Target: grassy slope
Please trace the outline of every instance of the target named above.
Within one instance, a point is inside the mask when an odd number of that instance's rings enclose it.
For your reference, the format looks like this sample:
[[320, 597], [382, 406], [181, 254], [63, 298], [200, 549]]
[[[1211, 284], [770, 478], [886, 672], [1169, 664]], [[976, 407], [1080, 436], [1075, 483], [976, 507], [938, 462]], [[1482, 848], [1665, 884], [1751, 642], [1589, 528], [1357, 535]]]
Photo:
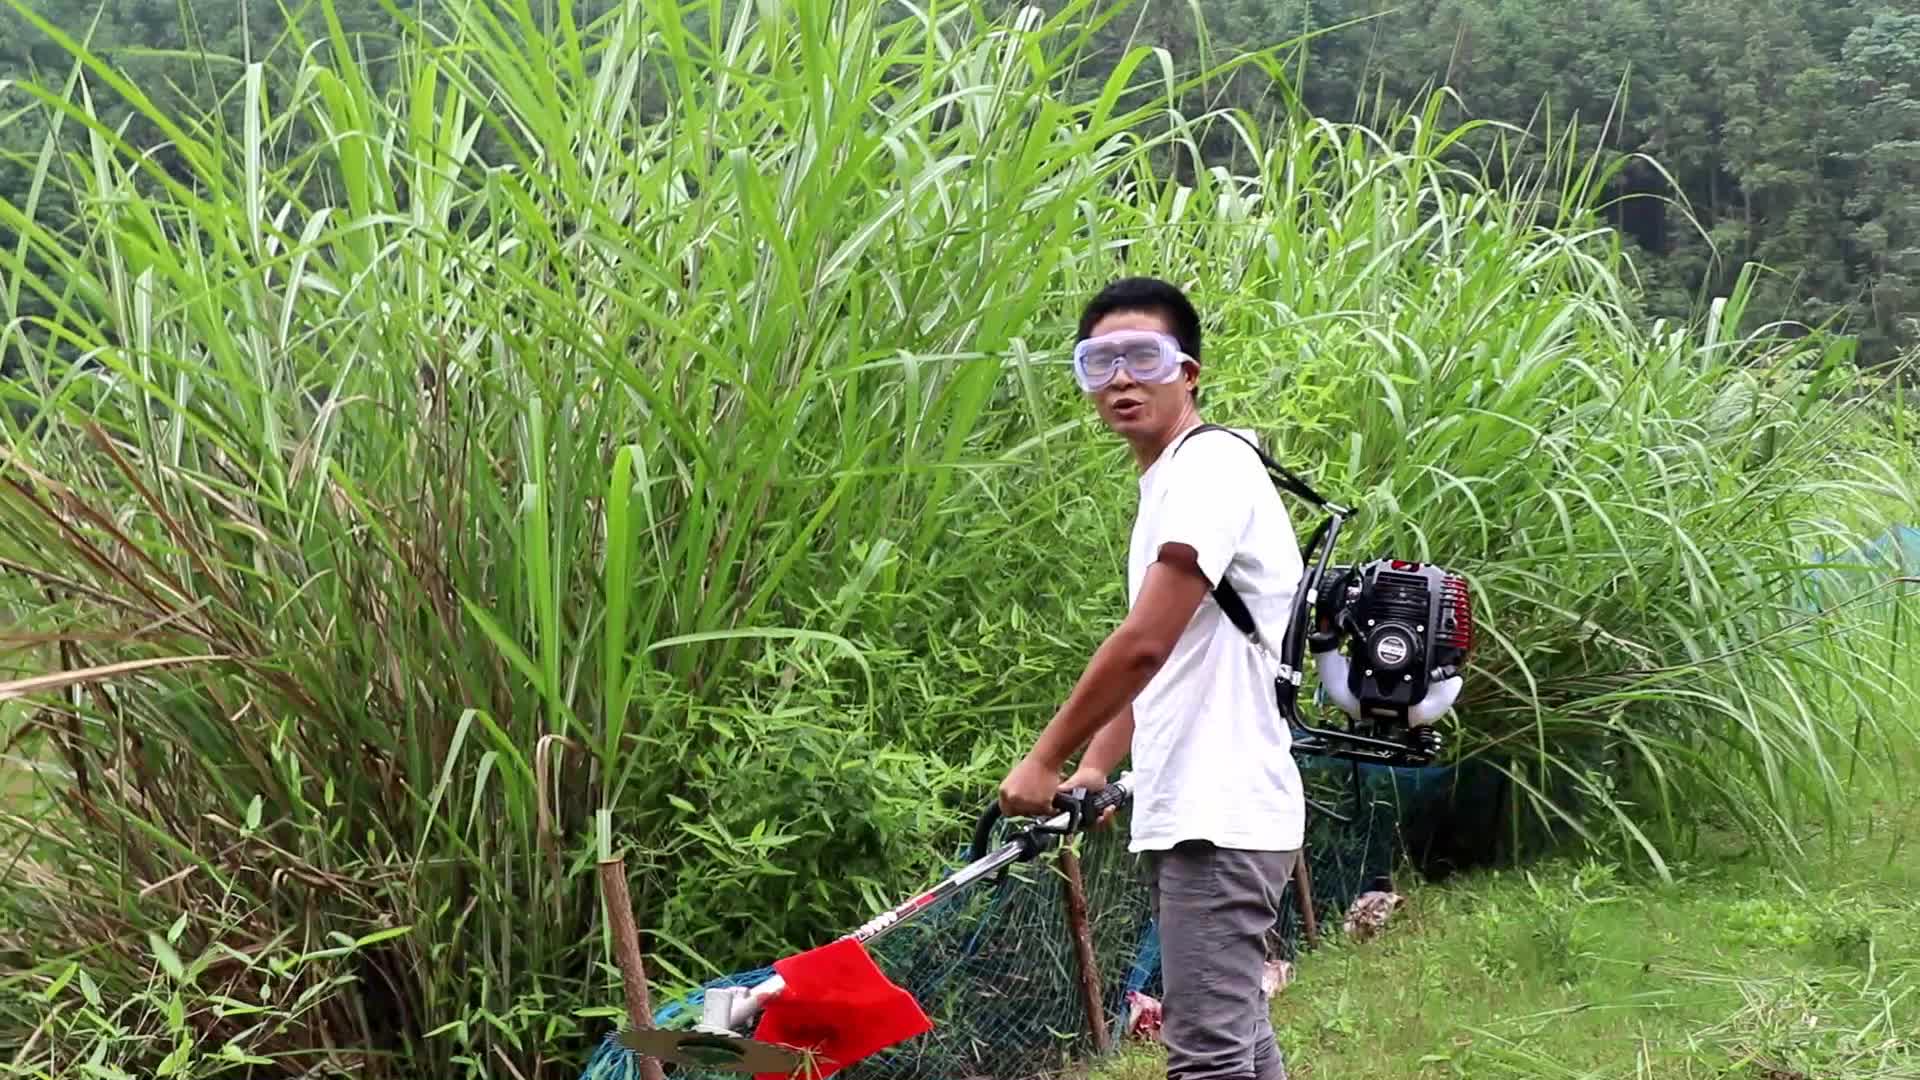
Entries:
[[[1786, 877], [1745, 859], [1701, 860], [1677, 886], [1657, 889], [1622, 885], [1605, 866], [1567, 862], [1424, 889], [1413, 894], [1386, 936], [1369, 943], [1334, 942], [1303, 957], [1295, 981], [1276, 1002], [1276, 1022], [1294, 1077], [1701, 1077], [1733, 1075], [1786, 1078], [1920, 1077], [1920, 863], [1903, 842], [1920, 822], [1920, 801], [1880, 808], [1877, 837], [1849, 837], [1838, 851]], [[1140, 1080], [1159, 1075], [1157, 1054], [1135, 1049], [1103, 1074], [1104, 1080]]]
[[[1302, 957], [1295, 982], [1275, 1001], [1276, 1024], [1295, 1080], [1340, 1077], [1754, 1077], [1770, 1080], [1920, 1077], [1920, 862], [1913, 836], [1920, 827], [1920, 789], [1874, 801], [1858, 827], [1845, 834], [1808, 833], [1806, 862], [1780, 870], [1724, 841], [1677, 868], [1674, 885], [1625, 882], [1608, 865], [1569, 859], [1412, 889], [1385, 935], [1365, 944], [1334, 939]], [[1101, 1074], [1103, 1080], [1140, 1080], [1159, 1075], [1157, 1052], [1135, 1048]]]
[[1920, 869], [1900, 842], [1920, 820], [1913, 803], [1884, 809], [1878, 838], [1851, 837], [1832, 855], [1788, 876], [1739, 858], [1701, 860], [1681, 884], [1660, 889], [1623, 886], [1604, 865], [1571, 863], [1481, 878], [1419, 894], [1391, 937], [1368, 945], [1337, 945], [1305, 958], [1299, 981], [1276, 1010], [1298, 1077], [1356, 1076], [1363, 1065], [1375, 1076], [1718, 1076], [1743, 1062], [1812, 1077], [1920, 1075], [1920, 899]]

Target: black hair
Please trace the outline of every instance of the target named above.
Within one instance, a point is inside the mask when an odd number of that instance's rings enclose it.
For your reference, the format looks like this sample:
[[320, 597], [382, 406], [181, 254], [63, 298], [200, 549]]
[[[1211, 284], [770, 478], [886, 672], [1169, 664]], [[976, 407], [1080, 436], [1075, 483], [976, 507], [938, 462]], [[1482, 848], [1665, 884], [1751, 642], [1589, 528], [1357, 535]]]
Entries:
[[1091, 335], [1092, 328], [1105, 317], [1117, 311], [1154, 311], [1166, 318], [1182, 350], [1197, 362], [1201, 359], [1201, 329], [1199, 316], [1193, 304], [1179, 288], [1162, 280], [1149, 277], [1132, 277], [1114, 281], [1101, 290], [1083, 309], [1078, 330], [1079, 338], [1083, 340]]
[[[1197, 310], [1182, 290], [1168, 282], [1153, 277], [1128, 277], [1111, 282], [1090, 300], [1083, 310], [1078, 329], [1078, 339], [1083, 340], [1090, 336], [1094, 326], [1107, 316], [1117, 311], [1137, 311], [1157, 313], [1166, 319], [1180, 348], [1197, 363], [1201, 360], [1201, 326]], [[1198, 403], [1199, 391], [1197, 387], [1190, 393], [1193, 400]]]

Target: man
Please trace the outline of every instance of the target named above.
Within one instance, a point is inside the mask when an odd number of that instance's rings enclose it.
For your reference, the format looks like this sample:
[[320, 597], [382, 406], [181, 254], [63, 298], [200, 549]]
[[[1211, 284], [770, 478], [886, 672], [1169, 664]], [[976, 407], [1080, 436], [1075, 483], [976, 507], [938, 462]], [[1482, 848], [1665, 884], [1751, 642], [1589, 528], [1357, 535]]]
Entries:
[[[1210, 591], [1226, 575], [1267, 639], [1278, 643], [1304, 570], [1295, 534], [1259, 456], [1232, 431], [1192, 432], [1199, 423], [1200, 319], [1181, 290], [1153, 278], [1116, 281], [1091, 300], [1081, 320], [1073, 370], [1101, 419], [1128, 443], [1141, 476], [1128, 565], [1130, 613], [1098, 648], [1071, 694], [999, 789], [1005, 815], [1048, 816], [1055, 793], [1077, 787], [1097, 790], [1130, 752], [1135, 785], [1130, 850], [1144, 854], [1161, 941], [1164, 990], [1162, 1038], [1171, 1080], [1282, 1080], [1286, 1075], [1261, 989], [1266, 939], [1302, 844], [1305, 799], [1275, 698], [1273, 661], [1230, 623]], [[1085, 746], [1078, 770], [1062, 783], [1061, 770]]]

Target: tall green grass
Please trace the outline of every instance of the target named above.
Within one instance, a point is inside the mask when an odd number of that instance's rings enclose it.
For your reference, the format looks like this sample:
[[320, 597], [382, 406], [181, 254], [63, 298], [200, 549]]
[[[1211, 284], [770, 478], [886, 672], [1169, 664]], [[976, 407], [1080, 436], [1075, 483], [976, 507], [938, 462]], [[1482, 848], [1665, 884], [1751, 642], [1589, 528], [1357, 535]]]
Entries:
[[[845, 3], [727, 8], [634, 0], [589, 20], [572, 6], [454, 4], [406, 21], [382, 82], [336, 21], [287, 68], [237, 64], [222, 112], [167, 116], [65, 30], [35, 22], [76, 56], [77, 81], [17, 89], [62, 118], [39, 175], [82, 207], [82, 228], [57, 236], [6, 203], [8, 304], [35, 293], [58, 314], [0, 328], [25, 355], [0, 468], [0, 601], [20, 622], [11, 642], [54, 658], [22, 740], [47, 764], [9, 822], [0, 940], [10, 970], [0, 1035], [26, 1073], [214, 1071], [223, 1061], [371, 1075], [572, 1076], [619, 1002], [592, 874], [603, 844], [625, 850], [653, 968], [670, 985], [761, 962], [839, 930], [930, 873], [1123, 607], [1121, 551], [1135, 483], [1123, 453], [1092, 426], [1059, 362], [1082, 298], [1123, 270], [1179, 278], [1209, 311], [1208, 413], [1269, 431], [1281, 456], [1362, 507], [1347, 552], [1432, 557], [1474, 575], [1487, 640], [1459, 714], [1465, 748], [1506, 753], [1537, 815], [1653, 859], [1709, 811], [1771, 844], [1793, 840], [1795, 816], [1844, 810], [1846, 748], [1893, 737], [1882, 657], [1802, 620], [1793, 589], [1804, 556], [1913, 510], [1911, 456], [1870, 417], [1845, 356], [1819, 338], [1731, 339], [1742, 295], [1693, 328], [1638, 326], [1618, 249], [1584, 210], [1596, 181], [1568, 142], [1564, 173], [1501, 192], [1439, 162], [1456, 133], [1412, 113], [1387, 130], [1182, 114], [1177, 59], [1139, 48], [1092, 85], [1074, 78], [1094, 11]], [[145, 109], [172, 141], [163, 156], [124, 144], [93, 103], [111, 92]], [[1167, 169], [1210, 131], [1233, 134], [1245, 171]], [[1802, 687], [1832, 680], [1859, 703], [1844, 725]]]

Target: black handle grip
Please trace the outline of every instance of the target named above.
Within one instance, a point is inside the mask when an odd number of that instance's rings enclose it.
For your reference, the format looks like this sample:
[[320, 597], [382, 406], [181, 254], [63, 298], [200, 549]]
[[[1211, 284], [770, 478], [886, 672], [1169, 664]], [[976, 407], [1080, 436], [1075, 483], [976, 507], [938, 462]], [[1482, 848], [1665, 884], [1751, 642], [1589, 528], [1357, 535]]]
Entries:
[[1077, 831], [1085, 825], [1092, 815], [1089, 809], [1088, 800], [1083, 789], [1076, 789], [1076, 794], [1061, 792], [1054, 795], [1052, 799], [1052, 805], [1055, 810], [1067, 815], [1068, 819], [1064, 826], [1052, 827], [1037, 823], [1034, 827], [1035, 831], [1063, 835]]
[[[1109, 784], [1091, 795], [1076, 799], [1067, 793], [1055, 793], [1052, 802], [1055, 809], [1070, 816], [1065, 827], [1051, 828], [1037, 823], [1024, 835], [1030, 850], [1029, 857], [1038, 850], [1034, 838], [1041, 834], [1066, 834], [1091, 828], [1104, 812], [1124, 803], [1130, 794], [1122, 784]], [[1003, 818], [997, 799], [988, 805], [977, 820], [969, 853], [969, 861], [977, 861], [986, 856], [993, 831]]]
[[989, 804], [977, 820], [968, 857], [968, 862], [976, 862], [985, 857], [992, 833], [1002, 817], [998, 801]]
[[1097, 822], [1099, 816], [1107, 810], [1117, 807], [1126, 801], [1130, 793], [1122, 784], [1110, 783], [1091, 796], [1087, 803], [1086, 816], [1093, 822]]

